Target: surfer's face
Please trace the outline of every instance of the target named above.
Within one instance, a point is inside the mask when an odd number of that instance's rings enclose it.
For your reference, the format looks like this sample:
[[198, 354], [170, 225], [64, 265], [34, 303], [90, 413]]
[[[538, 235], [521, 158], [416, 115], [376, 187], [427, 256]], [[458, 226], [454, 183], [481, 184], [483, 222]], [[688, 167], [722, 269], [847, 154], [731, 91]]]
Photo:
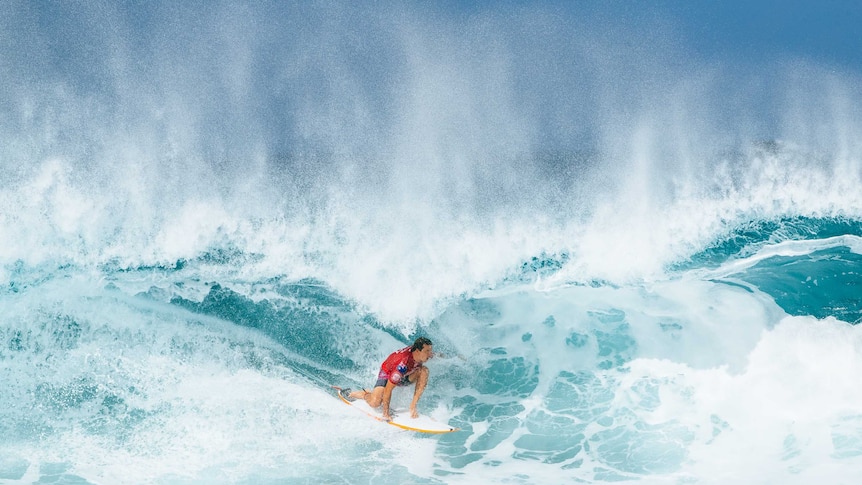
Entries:
[[419, 350], [416, 360], [421, 363], [423, 363], [427, 361], [433, 357], [433, 345], [425, 345], [422, 350]]

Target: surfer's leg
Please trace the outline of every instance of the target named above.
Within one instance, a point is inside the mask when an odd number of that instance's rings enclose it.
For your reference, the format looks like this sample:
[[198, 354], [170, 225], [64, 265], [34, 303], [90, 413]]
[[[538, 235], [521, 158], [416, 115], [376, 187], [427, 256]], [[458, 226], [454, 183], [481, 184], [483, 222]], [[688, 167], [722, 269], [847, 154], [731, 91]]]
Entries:
[[363, 397], [368, 404], [372, 407], [377, 407], [382, 404], [383, 396], [384, 386], [375, 386], [371, 392], [366, 392]]
[[350, 392], [348, 396], [350, 400], [360, 399], [364, 399], [365, 395], [369, 393], [370, 392], [364, 389], [360, 389], [360, 390]]
[[374, 387], [371, 392], [365, 392], [360, 396], [356, 397], [362, 398], [372, 407], [377, 407], [381, 405], [383, 400], [383, 392], [387, 382], [387, 378], [379, 376]]

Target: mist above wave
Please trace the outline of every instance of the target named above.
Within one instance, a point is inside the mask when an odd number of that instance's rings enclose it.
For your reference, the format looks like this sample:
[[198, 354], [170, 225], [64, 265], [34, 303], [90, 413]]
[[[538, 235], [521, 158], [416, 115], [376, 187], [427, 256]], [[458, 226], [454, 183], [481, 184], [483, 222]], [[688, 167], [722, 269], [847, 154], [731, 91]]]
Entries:
[[523, 262], [542, 254], [569, 254], [562, 280], [626, 282], [661, 277], [666, 266], [694, 255], [739, 224], [779, 217], [857, 217], [860, 213], [859, 93], [857, 74], [793, 58], [744, 70], [732, 59], [699, 60], [666, 20], [636, 27], [594, 13], [545, 9], [446, 11], [431, 6], [351, 7], [336, 5], [216, 5], [203, 11], [192, 6], [152, 3], [141, 6], [94, 5], [78, 9], [59, 4], [9, 6], [2, 22], [6, 88], [0, 96], [0, 230], [8, 243], [0, 258], [5, 267], [13, 263], [128, 267], [170, 265], [222, 249], [257, 256], [243, 265], [260, 276], [315, 277], [391, 320], [434, 314], [438, 301], [494, 284]]

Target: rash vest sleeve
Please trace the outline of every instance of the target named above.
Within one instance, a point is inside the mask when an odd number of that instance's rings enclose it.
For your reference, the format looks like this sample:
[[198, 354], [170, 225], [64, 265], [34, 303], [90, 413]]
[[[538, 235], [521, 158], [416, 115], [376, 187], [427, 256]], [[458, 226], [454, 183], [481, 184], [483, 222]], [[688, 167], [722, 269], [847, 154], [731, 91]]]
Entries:
[[396, 367], [394, 371], [389, 375], [389, 381], [395, 385], [399, 385], [401, 381], [406, 375], [408, 370], [406, 362], [400, 362]]

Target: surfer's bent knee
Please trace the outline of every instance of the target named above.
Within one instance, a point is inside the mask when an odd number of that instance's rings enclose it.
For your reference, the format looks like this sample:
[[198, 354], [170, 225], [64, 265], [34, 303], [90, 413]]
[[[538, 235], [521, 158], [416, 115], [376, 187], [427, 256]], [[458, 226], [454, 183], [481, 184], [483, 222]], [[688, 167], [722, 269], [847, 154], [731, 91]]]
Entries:
[[383, 387], [377, 385], [372, 391], [367, 393], [365, 397], [366, 402], [372, 407], [376, 407], [382, 404], [383, 396]]

